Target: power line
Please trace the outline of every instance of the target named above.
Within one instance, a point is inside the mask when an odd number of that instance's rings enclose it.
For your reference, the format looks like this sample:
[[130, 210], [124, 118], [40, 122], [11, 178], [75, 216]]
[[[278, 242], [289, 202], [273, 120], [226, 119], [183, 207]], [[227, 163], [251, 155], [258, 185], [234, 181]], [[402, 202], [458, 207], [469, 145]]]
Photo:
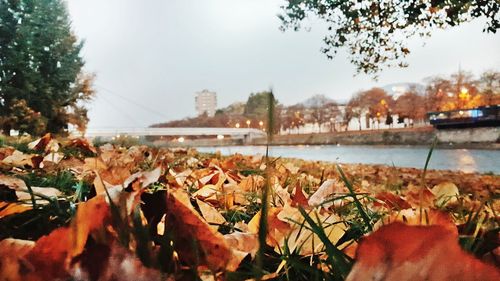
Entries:
[[170, 118], [168, 117], [161, 112], [158, 111], [142, 104], [125, 96], [121, 95], [110, 90], [100, 85], [94, 84], [99, 88], [100, 88], [113, 95], [122, 99], [123, 100], [127, 101], [132, 104], [140, 107], [144, 110], [151, 113], [151, 112], [161, 116], [162, 117], [166, 119]]
[[104, 99], [103, 100], [120, 114], [123, 116], [124, 116], [130, 121], [136, 125], [140, 125], [137, 122], [137, 120], [131, 116], [126, 112], [122, 110], [116, 106], [110, 101], [105, 98], [103, 97], [105, 96], [101, 96], [99, 97]]

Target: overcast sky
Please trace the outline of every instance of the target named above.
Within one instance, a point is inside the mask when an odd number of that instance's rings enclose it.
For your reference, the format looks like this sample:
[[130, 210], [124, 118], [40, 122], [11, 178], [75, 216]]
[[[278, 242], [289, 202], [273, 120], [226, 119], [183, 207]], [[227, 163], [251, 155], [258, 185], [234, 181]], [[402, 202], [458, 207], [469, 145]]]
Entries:
[[279, 31], [280, 22], [277, 16], [283, 0], [67, 0], [74, 31], [78, 37], [85, 40], [83, 52], [87, 71], [95, 73], [97, 96], [93, 102], [89, 104], [90, 128], [115, 127], [142, 127], [158, 122], [194, 116], [194, 93], [203, 89], [217, 91], [219, 107], [223, 107], [237, 101], [245, 101], [250, 93], [265, 90], [272, 86], [279, 101], [287, 105], [296, 103], [316, 94], [323, 94], [337, 100], [346, 100], [357, 90], [399, 82], [421, 82], [426, 77], [433, 75], [446, 75], [456, 71], [459, 66], [476, 74], [488, 69], [500, 69], [500, 34], [495, 35], [482, 33], [483, 22], [473, 22], [456, 28], [435, 31], [430, 39], [415, 38], [410, 41], [409, 67], [404, 69], [397, 68], [385, 70], [375, 82], [371, 76], [363, 75], [354, 76], [355, 68], [348, 62], [346, 52], [341, 51], [333, 61], [327, 59], [320, 51], [325, 30], [313, 23], [311, 31]]

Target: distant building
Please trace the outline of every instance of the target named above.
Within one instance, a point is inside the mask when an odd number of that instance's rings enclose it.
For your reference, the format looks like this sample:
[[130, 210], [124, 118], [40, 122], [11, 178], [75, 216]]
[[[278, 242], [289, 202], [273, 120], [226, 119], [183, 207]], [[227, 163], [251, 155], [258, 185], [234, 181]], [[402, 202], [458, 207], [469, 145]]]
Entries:
[[196, 93], [195, 100], [195, 107], [198, 114], [199, 115], [203, 115], [205, 112], [209, 117], [213, 117], [215, 114], [217, 106], [217, 96], [215, 92], [207, 91], [209, 90], [204, 89], [203, 91], [199, 92]]

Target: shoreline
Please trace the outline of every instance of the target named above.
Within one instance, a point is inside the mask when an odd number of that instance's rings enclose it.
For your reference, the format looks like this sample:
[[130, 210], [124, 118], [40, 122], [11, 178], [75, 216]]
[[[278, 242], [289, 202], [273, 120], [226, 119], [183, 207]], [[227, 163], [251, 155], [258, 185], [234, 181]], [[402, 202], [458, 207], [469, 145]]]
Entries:
[[[362, 146], [378, 146], [385, 147], [389, 146], [418, 147], [430, 147], [436, 138], [438, 141], [436, 147], [440, 149], [467, 149], [500, 150], [500, 127], [466, 129], [468, 130], [437, 130], [431, 127], [422, 127], [418, 128], [413, 128], [384, 130], [333, 132], [302, 134], [274, 135], [270, 146], [280, 146], [319, 145]], [[267, 145], [267, 138], [256, 138], [254, 139], [203, 139], [185, 140], [182, 144], [177, 142], [157, 141], [152, 143], [161, 146], [207, 147], [210, 146], [218, 147], [229, 146], [253, 146]]]
[[[303, 146], [308, 147], [322, 146], [357, 147], [369, 147], [392, 148], [430, 148], [430, 144], [313, 144], [294, 143], [290, 144], [280, 144], [272, 143], [268, 145], [271, 147], [299, 147]], [[487, 150], [500, 150], [500, 143], [478, 143], [456, 144], [452, 143], [448, 144], [444, 143], [439, 143], [434, 147], [437, 149], [464, 149]], [[194, 148], [205, 147], [232, 147], [236, 146], [240, 147], [265, 147], [267, 144], [215, 144], [213, 145], [189, 145], [181, 146], [177, 145], [173, 146], [165, 146], [168, 147], [190, 147]]]

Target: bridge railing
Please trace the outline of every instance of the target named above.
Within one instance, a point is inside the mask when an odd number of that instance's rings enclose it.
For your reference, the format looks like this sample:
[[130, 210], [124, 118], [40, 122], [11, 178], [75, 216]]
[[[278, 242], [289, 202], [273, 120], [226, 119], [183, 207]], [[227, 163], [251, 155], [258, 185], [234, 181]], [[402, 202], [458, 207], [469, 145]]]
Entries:
[[88, 129], [83, 136], [90, 137], [111, 137], [120, 135], [121, 136], [215, 136], [219, 135], [230, 136], [234, 138], [252, 138], [265, 137], [266, 133], [261, 130], [253, 128], [211, 128], [196, 127], [194, 128], [104, 128]]

